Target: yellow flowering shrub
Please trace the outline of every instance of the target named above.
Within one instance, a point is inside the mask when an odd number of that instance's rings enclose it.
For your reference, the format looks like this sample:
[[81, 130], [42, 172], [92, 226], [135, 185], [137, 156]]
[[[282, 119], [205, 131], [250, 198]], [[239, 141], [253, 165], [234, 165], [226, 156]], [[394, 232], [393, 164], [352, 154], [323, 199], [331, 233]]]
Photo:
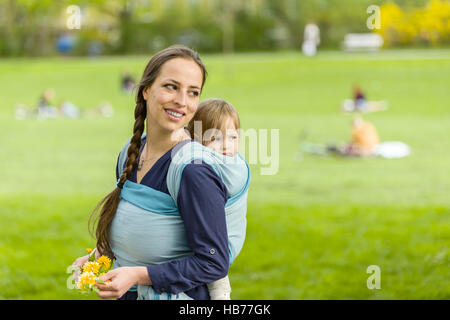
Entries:
[[417, 24], [420, 30], [420, 34], [422, 38], [428, 41], [433, 44], [437, 44], [445, 42], [450, 40], [450, 1], [432, 0], [428, 4], [424, 9]]
[[396, 4], [391, 2], [383, 5], [380, 7], [381, 17], [380, 24], [380, 28], [376, 31], [384, 38], [384, 42], [387, 46], [404, 42], [408, 39], [402, 33], [402, 25], [406, 25], [404, 21], [406, 18], [404, 13], [400, 7]]
[[418, 43], [441, 44], [450, 43], [450, 0], [429, 0], [427, 4], [424, 8], [419, 8], [414, 10], [406, 11], [393, 2], [389, 2], [380, 6], [381, 15], [380, 28], [374, 31], [378, 33], [383, 37], [386, 46], [402, 44], [402, 45]]

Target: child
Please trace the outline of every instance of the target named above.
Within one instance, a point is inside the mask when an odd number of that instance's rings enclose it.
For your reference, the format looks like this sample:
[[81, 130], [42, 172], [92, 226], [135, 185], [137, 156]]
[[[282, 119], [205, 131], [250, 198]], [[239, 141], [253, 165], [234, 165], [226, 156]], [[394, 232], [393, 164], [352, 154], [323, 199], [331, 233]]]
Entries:
[[[208, 99], [201, 102], [198, 107], [197, 111], [187, 128], [191, 136], [197, 141], [201, 143], [205, 146], [224, 156], [233, 157], [237, 154], [238, 150], [240, 121], [237, 111], [232, 105], [221, 99]], [[208, 284], [208, 289], [212, 300], [230, 300], [231, 287], [228, 276]], [[246, 222], [245, 217], [246, 212], [239, 212], [239, 215], [243, 215], [240, 220], [244, 225]], [[245, 224], [243, 228], [239, 228], [239, 232], [244, 234], [239, 235], [245, 238]], [[227, 221], [229, 217], [227, 213]], [[230, 230], [229, 232], [229, 240], [230, 238]]]

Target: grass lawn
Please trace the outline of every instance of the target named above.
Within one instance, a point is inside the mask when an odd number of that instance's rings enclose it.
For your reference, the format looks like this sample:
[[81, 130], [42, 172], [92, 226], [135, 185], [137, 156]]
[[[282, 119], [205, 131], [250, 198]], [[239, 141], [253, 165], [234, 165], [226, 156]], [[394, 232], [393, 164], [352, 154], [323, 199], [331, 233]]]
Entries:
[[[279, 129], [279, 167], [276, 175], [261, 175], [264, 164], [252, 164], [252, 181], [249, 194], [247, 239], [242, 252], [230, 269], [233, 299], [449, 299], [450, 195], [450, 50], [399, 50], [368, 54], [348, 54], [337, 52], [320, 52], [316, 58], [309, 59], [297, 53], [216, 55], [203, 55], [209, 74], [202, 98], [222, 97], [234, 104], [240, 113], [243, 129]], [[0, 299], [97, 299], [96, 295], [85, 297], [67, 289], [65, 269], [87, 248], [96, 245], [87, 230], [88, 217], [97, 202], [114, 187], [116, 156], [133, 129], [133, 97], [119, 92], [119, 74], [128, 69], [139, 78], [149, 57], [132, 57], [24, 59], [0, 59], [0, 164], [3, 169], [0, 190]], [[309, 141], [324, 143], [345, 141], [349, 138], [351, 117], [339, 111], [341, 101], [350, 97], [353, 83], [359, 83], [370, 100], [387, 100], [389, 111], [364, 117], [376, 126], [382, 141], [403, 141], [412, 147], [411, 157], [396, 160], [323, 158], [308, 155], [298, 158], [300, 136], [307, 131]], [[55, 88], [57, 102], [66, 99], [83, 108], [93, 107], [107, 100], [116, 108], [114, 117], [106, 119], [81, 119], [15, 120], [13, 110], [16, 102], [34, 106], [45, 87]], [[370, 264], [381, 268], [381, 289], [369, 290], [366, 283]]]

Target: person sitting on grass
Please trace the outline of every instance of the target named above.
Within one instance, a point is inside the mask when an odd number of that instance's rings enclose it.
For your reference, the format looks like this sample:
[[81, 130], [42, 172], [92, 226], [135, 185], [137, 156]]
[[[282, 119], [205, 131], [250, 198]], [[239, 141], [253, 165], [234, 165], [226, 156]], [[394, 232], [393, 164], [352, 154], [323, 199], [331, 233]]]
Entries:
[[356, 116], [352, 122], [351, 142], [338, 146], [334, 144], [326, 145], [308, 142], [309, 141], [303, 141], [300, 145], [301, 150], [304, 152], [320, 155], [327, 155], [330, 153], [342, 156], [367, 157], [376, 155], [377, 147], [380, 142], [377, 131], [374, 125], [368, 122], [365, 122], [360, 116]]
[[38, 105], [36, 111], [37, 117], [41, 119], [48, 118], [57, 118], [59, 114], [58, 108], [54, 106], [53, 100], [55, 95], [55, 90], [51, 88], [47, 88], [43, 93], [38, 103]]
[[122, 74], [121, 79], [121, 87], [122, 91], [128, 94], [130, 94], [132, 93], [134, 89], [136, 84], [132, 76], [129, 72], [126, 72]]
[[372, 123], [365, 122], [361, 117], [357, 116], [352, 120], [352, 125], [351, 142], [341, 147], [337, 150], [341, 155], [356, 156], [366, 157], [374, 155], [376, 148], [380, 141], [377, 131], [375, 127]]

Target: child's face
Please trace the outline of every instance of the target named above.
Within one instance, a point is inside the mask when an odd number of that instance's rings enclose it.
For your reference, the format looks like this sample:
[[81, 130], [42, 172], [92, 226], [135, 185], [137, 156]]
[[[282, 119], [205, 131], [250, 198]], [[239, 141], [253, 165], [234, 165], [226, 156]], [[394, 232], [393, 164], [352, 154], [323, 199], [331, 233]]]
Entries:
[[222, 129], [223, 130], [213, 130], [217, 134], [213, 134], [204, 141], [204, 146], [208, 147], [217, 152], [227, 156], [234, 156], [238, 152], [239, 140], [238, 130], [236, 128], [234, 122], [232, 118], [227, 118]]

